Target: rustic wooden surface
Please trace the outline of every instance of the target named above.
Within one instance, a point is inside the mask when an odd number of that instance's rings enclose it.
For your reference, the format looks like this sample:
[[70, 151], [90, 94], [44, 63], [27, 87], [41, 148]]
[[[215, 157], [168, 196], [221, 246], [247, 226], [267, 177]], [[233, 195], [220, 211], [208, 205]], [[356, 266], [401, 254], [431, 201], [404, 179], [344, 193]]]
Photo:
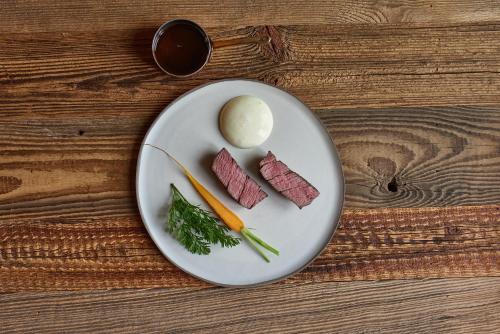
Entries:
[[[342, 218], [342, 222], [332, 242], [318, 259], [300, 273], [286, 280], [283, 284], [314, 282], [423, 278], [468, 277], [496, 275], [500, 274], [500, 264], [498, 260], [500, 227], [500, 206], [483, 206], [479, 207], [455, 207], [436, 209], [395, 209], [361, 210], [345, 209]], [[0, 225], [0, 258], [3, 264], [0, 268], [0, 291], [13, 292], [22, 290], [33, 291], [126, 288], [178, 287], [209, 287], [206, 283], [185, 274], [164, 259], [146, 233], [139, 219], [116, 217], [85, 221], [67, 218], [59, 222], [54, 218], [33, 222], [21, 220]]]
[[[72, 3], [22, 0], [0, 2], [0, 292], [2, 332], [69, 331], [208, 332], [216, 329], [225, 332], [337, 332], [356, 333], [395, 332], [494, 332], [498, 327], [500, 291], [500, 274], [500, 7], [499, 1], [236, 1], [147, 1], [143, 2], [86, 0]], [[325, 123], [339, 149], [346, 178], [346, 206], [337, 235], [323, 254], [306, 270], [277, 285], [249, 290], [215, 289], [186, 275], [165, 260], [150, 241], [138, 217], [134, 192], [135, 163], [140, 142], [148, 126], [166, 104], [187, 90], [212, 80], [233, 77], [257, 79], [289, 90], [309, 105]], [[169, 79], [155, 68], [150, 53], [150, 40], [155, 28], [165, 20], [177, 17], [192, 18], [206, 27], [214, 41], [259, 35], [272, 38], [270, 44], [230, 46], [216, 50], [207, 68], [192, 79]], [[97, 291], [111, 288], [136, 288], [131, 290]]]
[[11, 294], [3, 296], [0, 317], [3, 332], [15, 333], [42, 332], [46, 331], [94, 333], [98, 332], [121, 333], [131, 331], [157, 333], [302, 333], [428, 333], [497, 333], [500, 326], [499, 310], [500, 278], [483, 278], [469, 279], [423, 280], [411, 282], [400, 281], [333, 283], [281, 285], [249, 290], [227, 289], [175, 289], [123, 290], [103, 292], [64, 292]]

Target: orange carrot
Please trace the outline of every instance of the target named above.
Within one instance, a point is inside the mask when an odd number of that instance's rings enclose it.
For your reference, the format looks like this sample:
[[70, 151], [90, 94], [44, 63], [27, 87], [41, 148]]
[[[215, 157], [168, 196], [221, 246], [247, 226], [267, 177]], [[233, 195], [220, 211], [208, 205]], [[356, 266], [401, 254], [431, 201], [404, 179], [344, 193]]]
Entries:
[[216, 197], [203, 186], [189, 171], [189, 170], [165, 150], [159, 147], [149, 144], [145, 144], [161, 151], [176, 162], [190, 182], [200, 195], [226, 225], [232, 230], [241, 234], [259, 253], [268, 263], [270, 261], [265, 254], [258, 248], [258, 244], [273, 253], [279, 256], [279, 251], [266, 243], [254, 234], [247, 228], [245, 226], [242, 220], [234, 213], [229, 209]]
[[242, 220], [235, 214], [231, 211], [211, 193], [197, 180], [189, 173], [184, 173], [188, 178], [194, 187], [207, 203], [221, 219], [230, 229], [236, 232], [240, 232], [245, 226]]

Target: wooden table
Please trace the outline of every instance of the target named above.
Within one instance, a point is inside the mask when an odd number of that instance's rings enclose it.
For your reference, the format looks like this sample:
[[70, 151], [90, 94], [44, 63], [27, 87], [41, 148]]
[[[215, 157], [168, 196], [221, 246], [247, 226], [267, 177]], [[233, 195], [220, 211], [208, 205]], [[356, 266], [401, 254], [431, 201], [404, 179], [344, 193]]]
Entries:
[[[236, 1], [86, 1], [64, 2], [19, 0], [0, 2], [0, 273], [0, 332], [186, 332], [301, 333], [305, 332], [374, 333], [400, 332], [423, 333], [492, 333], [500, 328], [500, 3], [496, 1], [445, 0], [441, 1]], [[213, 80], [234, 77], [257, 79], [288, 90], [306, 102], [326, 124], [339, 150], [346, 178], [346, 201], [340, 229], [324, 253], [308, 268], [284, 282], [249, 290], [214, 288], [181, 272], [162, 257], [145, 232], [137, 210], [134, 185], [136, 157], [145, 131], [164, 106], [185, 91]], [[216, 50], [206, 70], [191, 79], [172, 79], [156, 69], [150, 53], [151, 35], [163, 21], [173, 18], [192, 18], [206, 28], [214, 40], [260, 35], [270, 37], [271, 43], [230, 46]]]

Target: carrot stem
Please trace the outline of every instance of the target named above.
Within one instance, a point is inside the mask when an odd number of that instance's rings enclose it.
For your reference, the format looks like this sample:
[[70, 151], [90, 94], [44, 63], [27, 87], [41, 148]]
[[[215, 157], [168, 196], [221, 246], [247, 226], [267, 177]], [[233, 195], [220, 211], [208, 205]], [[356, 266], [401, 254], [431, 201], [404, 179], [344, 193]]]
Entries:
[[269, 263], [270, 261], [269, 259], [263, 251], [259, 248], [257, 243], [244, 232], [242, 232], [243, 237], [248, 241], [259, 254], [263, 257], [265, 261]]
[[252, 240], [274, 254], [278, 256], [279, 256], [279, 251], [270, 245], [265, 242], [257, 236], [251, 232], [248, 228], [246, 228], [246, 227], [242, 229], [241, 233], [245, 236]]

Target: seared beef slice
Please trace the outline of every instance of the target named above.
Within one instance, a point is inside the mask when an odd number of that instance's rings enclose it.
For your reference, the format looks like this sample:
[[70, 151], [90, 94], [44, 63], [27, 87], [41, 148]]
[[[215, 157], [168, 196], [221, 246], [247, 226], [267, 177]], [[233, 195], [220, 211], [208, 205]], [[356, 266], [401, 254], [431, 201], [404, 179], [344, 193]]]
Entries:
[[248, 176], [238, 165], [227, 150], [224, 147], [216, 156], [212, 164], [212, 170], [223, 184], [229, 193], [238, 203], [247, 208], [250, 209], [258, 203], [268, 196], [255, 181]]
[[273, 153], [269, 151], [267, 155], [260, 163], [260, 172], [264, 178], [270, 183], [273, 188], [292, 201], [300, 208], [308, 205], [320, 194], [318, 190], [298, 174], [290, 170], [287, 165], [280, 161], [277, 161]]

